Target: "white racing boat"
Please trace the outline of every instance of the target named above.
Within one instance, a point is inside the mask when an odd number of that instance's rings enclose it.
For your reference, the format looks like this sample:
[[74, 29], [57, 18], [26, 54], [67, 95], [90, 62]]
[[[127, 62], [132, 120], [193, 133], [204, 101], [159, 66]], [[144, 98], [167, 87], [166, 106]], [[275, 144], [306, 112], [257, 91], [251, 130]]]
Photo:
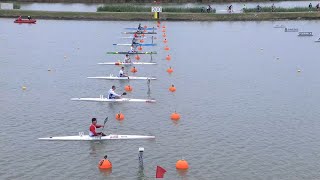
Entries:
[[133, 62], [129, 63], [121, 62], [105, 62], [103, 63], [97, 63], [100, 65], [155, 65], [158, 63], [150, 62]]
[[40, 140], [66, 141], [92, 141], [111, 140], [125, 140], [144, 139], [153, 139], [156, 137], [154, 136], [135, 135], [120, 135], [112, 134], [105, 136], [97, 136], [91, 137], [88, 135], [84, 135], [83, 132], [80, 132], [78, 136], [58, 136], [54, 137], [38, 138]]
[[154, 77], [145, 77], [131, 76], [125, 77], [109, 76], [99, 76], [95, 77], [86, 77], [89, 79], [96, 79], [111, 80], [156, 80], [156, 78]]
[[99, 98], [71, 98], [72, 101], [83, 101], [100, 102], [140, 102], [153, 103], [157, 101], [153, 99], [136, 99], [126, 98], [116, 99], [112, 99], [104, 98], [101, 94]]

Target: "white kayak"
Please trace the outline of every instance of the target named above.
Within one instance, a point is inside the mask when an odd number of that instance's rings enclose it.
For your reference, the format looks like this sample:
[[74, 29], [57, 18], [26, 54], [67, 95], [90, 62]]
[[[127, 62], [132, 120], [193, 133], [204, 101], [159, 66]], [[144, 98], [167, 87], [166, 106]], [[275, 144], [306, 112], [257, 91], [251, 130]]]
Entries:
[[97, 79], [112, 80], [156, 80], [156, 78], [154, 77], [145, 77], [131, 76], [125, 77], [109, 76], [99, 76], [95, 77], [86, 77], [89, 79]]
[[155, 65], [158, 63], [150, 62], [133, 62], [129, 63], [121, 62], [105, 62], [103, 63], [97, 63], [100, 65]]
[[136, 99], [126, 98], [116, 99], [112, 99], [104, 98], [101, 94], [99, 98], [71, 98], [72, 101], [84, 101], [101, 102], [143, 102], [152, 103], [157, 101], [153, 99]]
[[40, 140], [46, 140], [65, 141], [91, 141], [110, 140], [124, 140], [143, 139], [153, 139], [156, 137], [154, 136], [135, 135], [120, 135], [112, 134], [105, 136], [100, 137], [100, 136], [91, 137], [88, 135], [80, 135], [80, 132], [78, 136], [59, 136], [55, 137], [37, 138]]

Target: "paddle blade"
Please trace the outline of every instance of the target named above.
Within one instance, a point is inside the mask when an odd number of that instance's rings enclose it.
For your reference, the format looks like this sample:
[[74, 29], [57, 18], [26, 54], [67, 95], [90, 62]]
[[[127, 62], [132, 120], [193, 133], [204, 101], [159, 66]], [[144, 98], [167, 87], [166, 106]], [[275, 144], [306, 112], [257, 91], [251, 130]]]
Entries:
[[125, 92], [121, 95], [127, 95], [127, 93]]
[[105, 121], [104, 119], [104, 123], [105, 125], [108, 120], [108, 117], [106, 117]]

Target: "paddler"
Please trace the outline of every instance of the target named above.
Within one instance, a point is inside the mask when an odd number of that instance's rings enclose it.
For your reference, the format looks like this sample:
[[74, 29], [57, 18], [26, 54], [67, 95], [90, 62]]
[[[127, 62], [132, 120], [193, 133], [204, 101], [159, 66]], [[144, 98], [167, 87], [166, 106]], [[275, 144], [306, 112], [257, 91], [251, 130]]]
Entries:
[[139, 22], [138, 30], [142, 30], [141, 22], [140, 24]]
[[132, 45], [131, 45], [129, 53], [135, 53], [136, 52], [136, 48]]
[[119, 77], [128, 77], [124, 72], [124, 67], [121, 67], [120, 71], [119, 72]]
[[89, 135], [90, 137], [99, 136], [107, 136], [102, 132], [98, 132], [97, 134], [96, 129], [96, 128], [100, 128], [105, 126], [103, 125], [99, 125], [97, 124], [97, 120], [96, 118], [92, 118], [92, 124], [90, 126], [89, 131]]
[[27, 20], [31, 20], [31, 16], [26, 17], [29, 19]]
[[134, 44], [140, 44], [138, 43], [136, 38], [133, 38], [132, 41], [132, 46], [136, 45]]
[[124, 63], [131, 63], [131, 60], [129, 55], [127, 54], [126, 54], [124, 59]]
[[[116, 88], [113, 84], [112, 88], [108, 91], [108, 99], [121, 99], [121, 96], [123, 96], [116, 93], [115, 92]], [[123, 95], [126, 95], [126, 93], [123, 93]]]

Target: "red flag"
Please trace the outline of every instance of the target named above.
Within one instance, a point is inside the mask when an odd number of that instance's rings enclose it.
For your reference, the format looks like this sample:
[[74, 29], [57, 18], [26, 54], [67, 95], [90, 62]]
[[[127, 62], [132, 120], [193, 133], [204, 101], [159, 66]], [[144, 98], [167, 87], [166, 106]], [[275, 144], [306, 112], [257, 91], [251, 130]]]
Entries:
[[163, 178], [165, 173], [166, 173], [166, 170], [163, 168], [159, 166], [157, 166], [156, 173], [156, 178]]

